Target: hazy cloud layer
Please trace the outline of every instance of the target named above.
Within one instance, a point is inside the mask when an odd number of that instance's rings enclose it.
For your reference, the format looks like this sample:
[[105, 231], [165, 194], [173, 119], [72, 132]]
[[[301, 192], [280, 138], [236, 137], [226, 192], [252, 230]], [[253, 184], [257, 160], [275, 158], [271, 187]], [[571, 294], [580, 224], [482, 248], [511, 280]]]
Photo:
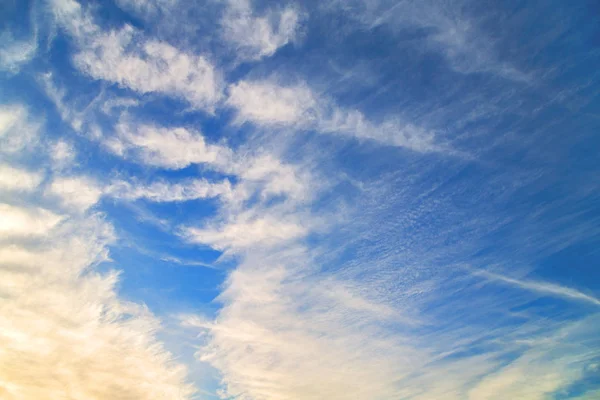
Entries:
[[506, 2], [353, 0], [328, 2], [121, 0], [109, 3], [55, 0], [8, 5], [0, 50], [0, 315], [0, 399], [74, 399], [406, 400], [593, 399], [598, 394], [600, 289], [596, 283], [600, 229], [597, 151], [599, 54], [591, 47], [598, 28], [591, 11], [558, 3], [515, 5]]

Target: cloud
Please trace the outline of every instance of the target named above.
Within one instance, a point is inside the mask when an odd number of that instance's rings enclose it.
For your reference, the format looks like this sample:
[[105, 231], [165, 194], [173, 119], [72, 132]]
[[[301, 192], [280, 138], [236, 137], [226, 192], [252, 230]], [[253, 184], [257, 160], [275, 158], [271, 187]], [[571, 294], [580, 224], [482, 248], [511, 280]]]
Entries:
[[[88, 47], [74, 57], [74, 62], [81, 70], [94, 78], [106, 80], [131, 89], [140, 93], [159, 93], [182, 98], [189, 102], [192, 106], [209, 110], [213, 110], [214, 104], [221, 98], [220, 78], [213, 65], [205, 57], [183, 53], [169, 44], [156, 41], [148, 41], [139, 44], [135, 43], [134, 30], [129, 26], [119, 31], [97, 37]], [[125, 50], [130, 47], [134, 49], [130, 51]]]
[[53, 166], [56, 168], [65, 168], [73, 165], [75, 161], [77, 154], [74, 146], [70, 143], [64, 140], [58, 140], [51, 146], [50, 153], [51, 158], [53, 162]]
[[171, 169], [185, 168], [193, 164], [201, 164], [210, 169], [223, 173], [239, 177], [242, 181], [235, 187], [235, 193], [230, 196], [233, 201], [234, 196], [241, 200], [247, 200], [251, 193], [259, 191], [264, 199], [279, 195], [285, 195], [300, 201], [305, 198], [309, 197], [307, 187], [308, 173], [300, 171], [292, 165], [283, 162], [274, 155], [249, 148], [243, 148], [235, 151], [223, 144], [209, 144], [200, 132], [181, 127], [164, 127], [124, 120], [119, 123], [116, 128], [117, 136], [107, 138], [104, 143], [111, 151], [126, 158], [132, 158], [148, 165]]
[[166, 128], [150, 125], [134, 125], [123, 121], [117, 127], [118, 137], [109, 140], [107, 144], [113, 152], [127, 154], [131, 152], [146, 164], [172, 169], [180, 169], [196, 163], [214, 165], [218, 167], [229, 165], [232, 150], [226, 147], [215, 144], [208, 144], [200, 133], [183, 128]]
[[[129, 399], [190, 399], [196, 390], [187, 381], [186, 367], [176, 361], [157, 338], [161, 322], [145, 306], [122, 300], [117, 293], [118, 271], [97, 272], [98, 264], [109, 261], [108, 246], [115, 241], [114, 230], [101, 213], [80, 213], [97, 201], [102, 193], [93, 181], [85, 177], [67, 177], [53, 176], [47, 187], [36, 196], [13, 196], [10, 204], [0, 204], [0, 295], [2, 302], [0, 309], [0, 343], [0, 397], [9, 400], [30, 400], [42, 398]], [[3, 165], [0, 177], [6, 187], [32, 193], [40, 186], [39, 174]], [[24, 107], [12, 106], [9, 112], [0, 113], [3, 134], [21, 126], [26, 115]], [[18, 154], [12, 154], [36, 163], [51, 157], [42, 149], [34, 154], [28, 146], [18, 146]], [[52, 208], [56, 198], [60, 200], [60, 211]]]
[[[581, 328], [594, 326], [591, 320], [553, 320], [517, 317], [506, 311], [521, 307], [533, 297], [507, 298], [503, 292], [479, 291], [467, 274], [451, 279], [456, 274], [455, 265], [441, 263], [440, 246], [430, 235], [447, 237], [455, 234], [427, 226], [424, 238], [409, 224], [428, 225], [427, 215], [433, 214], [434, 219], [453, 212], [442, 207], [436, 194], [431, 210], [425, 198], [403, 192], [405, 185], [394, 185], [392, 193], [380, 192], [382, 180], [370, 183], [378, 189], [374, 194], [365, 188], [360, 196], [374, 196], [373, 203], [356, 203], [354, 217], [361, 228], [343, 226], [349, 233], [333, 245], [309, 246], [311, 234], [326, 242], [325, 236], [337, 237], [336, 225], [347, 223], [331, 216], [323, 222], [332, 231], [320, 236], [316, 212], [301, 202], [284, 201], [279, 208], [260, 203], [238, 210], [224, 204], [219, 217], [202, 227], [183, 230], [184, 238], [237, 254], [240, 264], [228, 277], [217, 300], [222, 306], [214, 319], [192, 316], [184, 316], [182, 323], [202, 333], [198, 358], [216, 368], [222, 375], [222, 398], [259, 399], [377, 399], [404, 398], [412, 400], [500, 398], [504, 393], [513, 398], [542, 399], [576, 381], [598, 352], [592, 349], [593, 331], [574, 333]], [[339, 245], [342, 252], [352, 252], [341, 267], [328, 257]], [[361, 254], [360, 239], [367, 241], [368, 255]], [[389, 216], [380, 208], [389, 201], [393, 211]], [[371, 222], [366, 216], [370, 212], [382, 218]], [[421, 178], [423, 164], [418, 164], [416, 175]], [[415, 264], [409, 263], [414, 251], [418, 254]], [[435, 274], [426, 265], [435, 260]], [[414, 202], [415, 210], [399, 205]], [[453, 252], [462, 245], [453, 243]], [[310, 199], [318, 201], [321, 192]], [[406, 172], [409, 180], [418, 179]], [[289, 221], [295, 225], [288, 230]]]
[[300, 130], [315, 130], [319, 133], [350, 137], [361, 140], [370, 140], [385, 145], [402, 147], [421, 152], [451, 151], [435, 141], [435, 132], [407, 123], [403, 123], [400, 118], [392, 118], [379, 123], [371, 122], [360, 110], [346, 109], [335, 104], [332, 100], [316, 94], [305, 84], [283, 86], [272, 80], [242, 81], [230, 86], [227, 104], [237, 110], [237, 124], [248, 121], [258, 125], [274, 128], [281, 126], [285, 126]]
[[89, 178], [76, 176], [74, 177], [57, 177], [52, 181], [46, 191], [47, 195], [58, 197], [64, 208], [73, 209], [83, 212], [98, 202], [104, 190], [95, 182]]
[[494, 282], [503, 283], [512, 286], [546, 295], [558, 297], [570, 300], [582, 301], [596, 306], [600, 306], [600, 300], [595, 297], [586, 294], [574, 289], [560, 285], [546, 282], [526, 280], [521, 280], [508, 277], [495, 273], [484, 271], [476, 271], [472, 273], [477, 276], [480, 276]]
[[[198, 352], [199, 359], [217, 368], [222, 374], [223, 398], [237, 396], [242, 399], [320, 399], [324, 397], [335, 400], [404, 398], [412, 400], [458, 399], [545, 398], [577, 380], [597, 354], [593, 347], [593, 321], [585, 319], [569, 323], [530, 322], [517, 326], [500, 322], [489, 329], [480, 330], [476, 324], [465, 326], [463, 322], [472, 308], [462, 310], [452, 298], [437, 290], [435, 299], [450, 302], [440, 310], [443, 319], [413, 324], [402, 316], [403, 310], [413, 308], [415, 303], [392, 301], [378, 295], [378, 284], [365, 277], [357, 281], [343, 278], [343, 271], [338, 274], [323, 273], [312, 263], [308, 249], [292, 245], [263, 253], [257, 243], [251, 251], [247, 251], [239, 267], [230, 274], [219, 300], [224, 305], [214, 320], [184, 316], [181, 323], [197, 328], [203, 335], [203, 345]], [[489, 303], [472, 305], [493, 313], [495, 299]], [[412, 288], [401, 285], [394, 288], [397, 293]], [[457, 317], [461, 327], [447, 322]], [[432, 305], [420, 304], [424, 309]]]
[[597, 315], [572, 323], [565, 323], [549, 335], [541, 338], [540, 342], [532, 346], [515, 360], [488, 374], [480, 379], [474, 387], [468, 391], [468, 400], [499, 400], [505, 398], [523, 398], [535, 400], [546, 399], [560, 393], [562, 389], [577, 381], [583, 377], [584, 372], [592, 366], [592, 361], [597, 357], [597, 353], [590, 346], [593, 341], [593, 334], [590, 330], [589, 326], [597, 321]]
[[0, 204], [0, 230], [6, 238], [14, 237], [39, 236], [47, 233], [65, 218], [64, 217], [42, 208], [35, 208], [29, 209], [7, 204]]
[[194, 179], [178, 184], [156, 182], [148, 186], [132, 184], [123, 181], [114, 183], [107, 191], [110, 195], [127, 200], [145, 198], [151, 201], [183, 201], [203, 198], [216, 197], [220, 198], [219, 221], [199, 227], [186, 225], [179, 227], [180, 235], [190, 242], [206, 244], [216, 249], [232, 253], [242, 251], [254, 245], [270, 246], [301, 237], [307, 234], [307, 221], [301, 222], [298, 217], [288, 215], [289, 211], [297, 212], [312, 197], [310, 188], [316, 189], [317, 185], [312, 183], [310, 173], [292, 164], [285, 163], [271, 154], [250, 148], [245, 148], [234, 151], [222, 144], [208, 144], [200, 133], [181, 127], [170, 128], [123, 121], [117, 127], [117, 137], [112, 139], [118, 143], [121, 154], [126, 157], [131, 156], [145, 164], [170, 169], [181, 169], [197, 163], [209, 169], [235, 177], [235, 184]]
[[221, 98], [221, 75], [206, 57], [184, 52], [165, 42], [146, 39], [133, 27], [126, 25], [121, 29], [105, 32], [92, 22], [91, 18], [78, 4], [71, 0], [55, 0], [54, 10], [58, 20], [74, 38], [79, 50], [73, 57], [74, 65], [92, 78], [105, 80], [130, 89], [142, 94], [157, 93], [183, 99], [194, 107], [212, 112], [215, 105]]
[[29, 40], [14, 40], [9, 33], [5, 32], [0, 36], [0, 43], [2, 43], [0, 50], [0, 69], [14, 74], [20, 70], [21, 66], [31, 61], [37, 52], [37, 39], [35, 36]]
[[17, 191], [31, 191], [39, 186], [43, 178], [43, 174], [22, 169], [14, 168], [8, 165], [0, 164], [0, 190]]
[[30, 121], [28, 111], [24, 106], [18, 105], [0, 105], [0, 152], [7, 154], [14, 154], [36, 145], [39, 139], [38, 134], [39, 125]]
[[63, 88], [59, 88], [53, 81], [53, 73], [43, 73], [38, 76], [38, 82], [48, 98], [51, 100], [63, 121], [67, 122], [75, 132], [81, 133], [84, 126], [84, 113], [78, 110], [73, 104], [66, 101], [66, 92]]
[[[386, 0], [360, 0], [349, 4], [338, 3], [348, 12], [371, 29], [382, 25], [388, 27], [393, 33], [416, 31], [427, 32], [424, 43], [429, 50], [438, 52], [445, 58], [449, 66], [457, 72], [465, 74], [476, 73], [491, 73], [510, 80], [525, 82], [532, 80], [530, 74], [522, 71], [507, 61], [501, 59], [495, 50], [496, 38], [489, 35], [482, 23], [486, 18], [469, 15], [467, 6], [468, 2], [459, 2], [451, 6], [447, 6], [443, 3], [435, 0], [417, 1], [413, 0], [395, 3], [391, 5]], [[498, 18], [489, 10], [485, 17], [490, 18]]]
[[181, 183], [171, 183], [163, 181], [154, 182], [148, 185], [136, 185], [126, 181], [121, 181], [113, 182], [105, 191], [112, 196], [119, 199], [129, 200], [146, 199], [156, 202], [177, 202], [216, 197], [221, 196], [227, 198], [232, 195], [232, 188], [228, 179], [218, 183], [213, 183], [203, 179], [191, 179]]
[[254, 246], [267, 248], [274, 245], [278, 245], [305, 236], [309, 230], [299, 221], [286, 216], [276, 217], [270, 215], [262, 216], [255, 216], [242, 214], [236, 216], [234, 220], [228, 222], [217, 228], [198, 228], [188, 227], [183, 229], [182, 234], [189, 242], [206, 244], [218, 250], [241, 251]]
[[[230, 275], [221, 299], [225, 304], [216, 321], [205, 323], [187, 318], [184, 323], [197, 325], [208, 334], [209, 342], [198, 354], [200, 358], [218, 368], [223, 374], [224, 391], [221, 397], [236, 396], [246, 399], [347, 399], [350, 392], [353, 398], [385, 399], [395, 397], [394, 381], [411, 369], [407, 362], [419, 354], [407, 352], [399, 358], [402, 347], [394, 338], [376, 334], [375, 327], [368, 325], [379, 317], [371, 312], [379, 307], [347, 289], [340, 297], [340, 287], [333, 282], [314, 280], [307, 281], [295, 276], [286, 266], [251, 257]], [[337, 287], [337, 291], [332, 293], [327, 290]], [[293, 252], [289, 255], [303, 256]]]
[[[24, 65], [28, 64], [38, 54], [38, 22], [36, 17], [37, 5], [35, 3], [26, 9], [29, 16], [28, 20], [19, 15], [18, 7], [14, 4], [6, 4], [3, 8], [3, 13], [5, 18], [2, 30], [0, 32], [0, 71], [6, 72], [10, 76], [18, 73]], [[16, 30], [23, 26], [23, 22], [30, 27], [30, 33], [24, 36]], [[20, 24], [14, 24], [14, 19], [19, 19]]]
[[[132, 398], [189, 399], [194, 389], [185, 382], [185, 367], [174, 362], [155, 337], [160, 324], [145, 307], [120, 300], [115, 291], [118, 274], [114, 272], [101, 274], [92, 270], [94, 265], [107, 259], [106, 245], [113, 240], [112, 230], [98, 214], [81, 220], [74, 220], [51, 231], [27, 225], [27, 233], [44, 235], [46, 241], [39, 245], [3, 244], [0, 250], [0, 289], [3, 299], [0, 315], [2, 350], [0, 354], [0, 397], [7, 399], [69, 398], [128, 399]], [[14, 216], [25, 211], [9, 210]]]
[[[339, 43], [347, 16], [313, 18], [327, 44], [324, 50], [313, 40], [307, 53], [266, 59], [300, 36], [306, 14], [292, 5], [233, 0], [222, 4], [222, 14], [213, 15], [214, 1], [197, 8], [175, 0], [115, 0], [116, 5], [133, 15], [69, 0], [50, 0], [56, 21], [68, 36], [71, 53], [52, 52], [51, 62], [71, 60], [82, 76], [60, 88], [50, 73], [37, 78], [63, 121], [84, 137], [66, 138], [56, 117], [49, 123], [53, 130], [40, 138], [25, 106], [0, 107], [0, 151], [9, 156], [0, 166], [0, 189], [7, 204], [0, 204], [0, 327], [0, 399], [195, 399], [185, 364], [191, 347], [205, 369], [214, 368], [221, 381], [216, 397], [244, 400], [378, 400], [541, 399], [555, 396], [580, 381], [598, 360], [596, 308], [575, 306], [600, 304], [596, 297], [565, 286], [461, 270], [464, 257], [518, 258], [525, 250], [503, 252], [515, 237], [505, 233], [507, 206], [531, 212], [527, 187], [519, 180], [532, 169], [505, 161], [516, 153], [545, 168], [552, 157], [539, 157], [528, 148], [486, 147], [486, 165], [443, 157], [453, 153], [441, 128], [465, 119], [454, 111], [490, 106], [483, 98], [497, 87], [464, 82], [436, 81], [438, 65], [418, 64], [362, 69], [382, 73], [372, 81], [383, 85], [358, 108], [348, 105], [366, 88], [353, 73], [343, 76], [344, 85], [362, 85], [342, 100], [344, 89], [321, 93], [308, 83], [275, 78], [270, 69], [303, 59], [319, 81], [337, 85], [326, 68], [309, 64], [331, 48], [336, 63], [355, 50], [356, 43]], [[516, 80], [528, 77], [497, 55], [483, 28], [458, 5], [444, 2], [390, 1], [360, 0], [365, 24], [351, 29], [387, 27], [355, 35], [366, 54], [398, 43], [384, 36], [397, 29], [411, 36], [401, 44], [440, 53], [452, 75], [485, 72]], [[119, 291], [119, 271], [110, 271], [110, 246], [141, 247], [145, 257], [174, 264], [206, 266], [188, 243], [210, 246], [225, 256], [235, 255], [209, 316], [183, 315], [184, 336], [161, 330], [169, 317], [158, 319], [145, 305], [126, 301]], [[198, 201], [203, 220], [185, 219], [188, 206], [150, 206], [143, 217], [161, 229], [160, 237], [141, 224], [118, 239], [109, 221], [124, 215], [118, 207], [143, 208], [143, 203]], [[179, 300], [202, 310], [197, 290], [170, 291], [172, 282], [152, 282], [159, 290], [134, 291], [150, 303], [161, 299], [160, 311], [179, 316]], [[545, 209], [518, 221], [525, 231], [546, 226], [541, 215], [563, 215], [560, 237], [575, 245], [583, 237], [566, 228], [576, 222], [549, 200]], [[489, 125], [519, 130], [520, 118], [508, 118], [502, 104], [494, 104], [494, 113], [486, 112], [459, 123], [466, 131], [484, 119], [500, 118]], [[316, 138], [317, 134], [411, 150], [374, 153]], [[82, 92], [81, 79], [107, 81], [86, 108], [71, 100]], [[550, 233], [526, 240], [527, 253], [556, 251]], [[501, 88], [503, 101], [519, 104], [523, 97], [539, 98], [534, 86], [526, 95]], [[542, 294], [580, 302], [560, 308], [534, 301]], [[143, 95], [151, 93], [183, 100], [184, 115], [179, 102], [145, 104]], [[161, 248], [144, 252], [145, 246], [127, 241], [138, 234]], [[506, 138], [484, 136], [459, 142], [467, 147]], [[177, 336], [178, 358], [166, 351], [169, 335]], [[403, 114], [378, 117], [367, 110], [400, 109]], [[214, 48], [216, 60], [190, 48]], [[220, 24], [217, 37], [228, 43], [212, 41], [211, 24]], [[569, 197], [580, 218], [588, 208]], [[509, 296], [497, 284], [520, 288]], [[203, 284], [213, 289], [215, 270]], [[237, 57], [222, 53], [223, 46], [235, 49]], [[118, 200], [103, 213], [105, 198]], [[385, 91], [391, 87], [402, 87], [402, 94]], [[135, 21], [135, 27], [119, 22], [118, 18]], [[205, 38], [188, 34], [209, 31]], [[549, 132], [544, 143], [556, 143]], [[107, 165], [103, 151], [112, 152]], [[418, 153], [441, 153], [421, 158]]]
[[316, 106], [316, 101], [311, 90], [304, 85], [286, 87], [280, 86], [273, 82], [266, 81], [260, 82], [252, 82], [242, 81], [230, 86], [227, 104], [235, 108], [238, 112], [238, 118], [239, 122], [250, 121], [266, 125], [285, 124], [295, 124], [308, 122], [310, 116], [305, 114]]
[[324, 133], [353, 137], [360, 140], [369, 140], [377, 142], [384, 145], [402, 147], [419, 152], [443, 152], [452, 153], [453, 151], [442, 143], [435, 143], [436, 136], [434, 132], [410, 123], [403, 122], [399, 119], [392, 118], [381, 123], [374, 123], [370, 121], [359, 111], [334, 108], [331, 112], [322, 119], [318, 128]]
[[236, 48], [236, 55], [243, 59], [256, 60], [273, 55], [278, 49], [295, 40], [300, 27], [301, 15], [297, 9], [291, 6], [269, 9], [262, 15], [256, 15], [249, 0], [229, 0], [223, 17], [221, 21], [224, 39]]
[[295, 204], [305, 202], [311, 198], [311, 186], [314, 193], [317, 189], [318, 185], [312, 178], [309, 171], [304, 170], [299, 166], [285, 162], [273, 155], [268, 153], [264, 154], [258, 154], [252, 157], [241, 157], [235, 164], [232, 169], [241, 179], [237, 192], [237, 196], [242, 196], [243, 193], [249, 191], [258, 191], [264, 201], [276, 196], [284, 196]]
[[124, 10], [131, 12], [146, 19], [153, 18], [157, 18], [162, 11], [172, 8], [178, 4], [179, 0], [117, 0], [116, 2], [118, 6]]

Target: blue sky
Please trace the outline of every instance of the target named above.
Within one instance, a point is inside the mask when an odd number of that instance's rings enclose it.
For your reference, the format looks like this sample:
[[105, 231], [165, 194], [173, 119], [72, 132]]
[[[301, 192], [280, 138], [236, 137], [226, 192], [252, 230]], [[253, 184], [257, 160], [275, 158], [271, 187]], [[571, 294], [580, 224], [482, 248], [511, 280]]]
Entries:
[[84, 1], [66, 0], [26, 1], [2, 0], [0, 22], [0, 311], [0, 397], [8, 399], [204, 399], [277, 400], [597, 399], [600, 395], [600, 193], [599, 189], [600, 71], [600, 8], [596, 2], [355, 0], [320, 2], [137, 0]]

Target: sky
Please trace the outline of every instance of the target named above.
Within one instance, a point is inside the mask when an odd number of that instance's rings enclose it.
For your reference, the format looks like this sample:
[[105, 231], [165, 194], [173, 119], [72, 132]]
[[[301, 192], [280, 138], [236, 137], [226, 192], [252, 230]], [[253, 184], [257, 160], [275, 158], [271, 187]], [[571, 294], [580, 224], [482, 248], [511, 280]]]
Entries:
[[0, 0], [0, 398], [10, 400], [61, 399], [390, 400], [590, 400], [600, 398], [600, 2], [595, 1], [355, 0], [308, 1], [224, 0]]

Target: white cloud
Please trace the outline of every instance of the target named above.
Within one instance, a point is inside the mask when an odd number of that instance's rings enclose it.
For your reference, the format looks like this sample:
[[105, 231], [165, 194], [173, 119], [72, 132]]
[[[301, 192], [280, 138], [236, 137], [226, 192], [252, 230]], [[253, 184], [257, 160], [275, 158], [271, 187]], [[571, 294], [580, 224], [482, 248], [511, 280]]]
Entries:
[[205, 57], [185, 53], [166, 43], [156, 41], [136, 42], [133, 28], [127, 27], [119, 31], [100, 35], [86, 48], [76, 55], [74, 59], [76, 66], [94, 78], [107, 80], [141, 93], [160, 93], [185, 99], [193, 106], [211, 110], [221, 97], [221, 87], [219, 74], [214, 67]]
[[38, 130], [39, 126], [29, 121], [27, 109], [20, 105], [0, 105], [0, 152], [10, 154], [21, 152], [27, 148], [31, 148], [37, 144], [38, 140]]
[[43, 178], [43, 174], [22, 169], [14, 168], [8, 165], [0, 164], [0, 190], [19, 191], [31, 191], [38, 187]]
[[27, 63], [34, 57], [37, 52], [37, 39], [35, 36], [29, 40], [15, 40], [7, 33], [0, 35], [0, 70], [4, 70], [13, 73], [18, 72], [22, 65]]
[[499, 400], [507, 398], [525, 398], [529, 400], [541, 400], [545, 399], [555, 391], [559, 389], [567, 383], [573, 381], [573, 377], [564, 375], [551, 366], [542, 366], [536, 365], [537, 370], [536, 373], [535, 385], [532, 385], [531, 370], [528, 374], [526, 368], [531, 366], [526, 363], [523, 366], [521, 360], [515, 364], [503, 369], [498, 374], [491, 374], [485, 378], [474, 388], [469, 393], [468, 400]]
[[235, 152], [224, 144], [209, 144], [200, 132], [181, 127], [169, 128], [123, 120], [116, 128], [118, 136], [106, 139], [104, 143], [111, 151], [123, 157], [136, 159], [148, 165], [172, 169], [181, 169], [193, 164], [202, 164], [211, 169], [220, 172], [237, 176], [241, 179], [230, 199], [244, 201], [253, 193], [258, 192], [263, 199], [281, 195], [301, 201], [311, 197], [308, 188], [309, 173], [300, 170], [293, 165], [285, 163], [273, 155], [250, 149], [241, 149]]
[[[423, 362], [425, 355], [404, 347], [398, 337], [388, 336], [376, 327], [377, 322], [390, 317], [386, 308], [362, 296], [349, 286], [331, 280], [307, 277], [302, 272], [302, 253], [291, 252], [288, 261], [251, 256], [229, 276], [226, 288], [219, 299], [226, 303], [214, 323], [189, 319], [184, 322], [198, 326], [208, 334], [208, 345], [199, 351], [199, 357], [219, 369], [224, 377], [224, 398], [237, 395], [242, 399], [349, 399], [384, 399], [395, 398], [396, 382]], [[297, 264], [298, 269], [291, 267], [290, 263]]]
[[116, 0], [117, 5], [124, 10], [131, 12], [144, 18], [148, 18], [157, 17], [160, 12], [172, 8], [178, 4], [179, 0]]
[[24, 208], [7, 204], [0, 204], [0, 231], [5, 238], [16, 237], [38, 236], [46, 234], [59, 224], [64, 217], [48, 210], [40, 208]]
[[164, 181], [154, 182], [148, 185], [133, 184], [129, 182], [125, 181], [114, 182], [105, 192], [116, 198], [127, 200], [147, 199], [156, 202], [177, 202], [216, 197], [221, 196], [227, 198], [232, 195], [232, 188], [230, 182], [226, 180], [216, 183], [209, 182], [204, 179], [191, 179], [181, 183], [171, 183]]
[[300, 26], [301, 15], [296, 8], [289, 6], [278, 9], [269, 9], [262, 15], [256, 15], [249, 0], [229, 0], [221, 24], [223, 28], [223, 37], [236, 48], [238, 56], [243, 59], [258, 60], [272, 55], [281, 47], [295, 40]]
[[307, 223], [286, 214], [291, 210], [297, 211], [298, 204], [302, 207], [312, 196], [318, 185], [311, 183], [310, 173], [292, 164], [285, 163], [273, 155], [260, 150], [244, 149], [235, 152], [224, 145], [207, 143], [201, 133], [183, 128], [167, 128], [122, 121], [117, 128], [118, 136], [113, 138], [122, 156], [134, 158], [148, 165], [172, 169], [180, 169], [199, 162], [209, 169], [237, 177], [233, 186], [227, 180], [221, 183], [195, 179], [180, 183], [155, 182], [149, 185], [140, 185], [127, 182], [115, 182], [106, 192], [113, 196], [129, 200], [145, 198], [151, 201], [182, 201], [219, 196], [222, 206], [219, 212], [222, 217], [219, 223], [203, 227], [181, 227], [184, 236], [192, 242], [201, 243], [230, 252], [240, 251], [259, 243], [266, 247], [304, 236], [307, 231]]
[[[186, 382], [186, 368], [174, 360], [156, 337], [161, 324], [146, 307], [120, 299], [116, 288], [118, 277], [116, 272], [99, 273], [94, 269], [99, 263], [108, 261], [108, 247], [115, 239], [113, 228], [105, 222], [103, 214], [71, 213], [68, 217], [36, 204], [18, 203], [27, 197], [13, 196], [10, 204], [0, 204], [0, 295], [2, 302], [0, 309], [0, 398], [9, 400], [60, 399], [165, 399], [189, 400], [195, 389]], [[55, 177], [46, 190], [40, 193], [39, 203], [48, 205], [57, 195], [70, 212], [73, 208], [82, 210], [95, 203], [102, 193], [94, 182], [84, 177]], [[9, 166], [2, 166], [0, 180], [5, 187], [32, 190], [39, 185], [40, 176]], [[15, 130], [26, 117], [25, 109], [17, 107], [0, 113], [0, 126], [3, 136]], [[45, 159], [51, 157], [42, 150], [37, 158]], [[24, 145], [16, 149], [27, 150]]]
[[54, 10], [58, 20], [76, 40], [80, 51], [73, 58], [74, 64], [83, 72], [94, 78], [109, 81], [143, 94], [150, 93], [158, 93], [184, 99], [193, 106], [211, 111], [222, 96], [221, 79], [220, 74], [205, 56], [186, 53], [165, 42], [145, 39], [140, 32], [128, 25], [118, 30], [103, 32], [82, 9], [80, 5], [70, 0], [56, 0], [54, 4]]
[[259, 154], [248, 159], [240, 159], [232, 166], [232, 171], [240, 177], [241, 181], [238, 187], [238, 195], [245, 190], [259, 192], [263, 200], [268, 199], [274, 196], [286, 196], [288, 200], [296, 202], [302, 202], [311, 198], [310, 186], [312, 185], [313, 193], [317, 187], [316, 182], [311, 182], [310, 174], [306, 171], [301, 170], [298, 166], [284, 162], [272, 155], [268, 154]]
[[71, 166], [74, 162], [76, 158], [76, 151], [72, 143], [67, 142], [63, 140], [59, 140], [51, 146], [50, 155], [53, 161], [53, 166], [59, 169], [64, 168]]
[[86, 210], [98, 202], [103, 193], [103, 189], [94, 181], [85, 177], [56, 177], [50, 184], [46, 191], [48, 195], [58, 197], [64, 207], [82, 212]]
[[593, 368], [593, 361], [597, 356], [597, 352], [593, 348], [594, 335], [593, 328], [598, 322], [598, 316], [594, 315], [572, 323], [564, 323], [557, 329], [542, 336], [538, 342], [533, 342], [529, 348], [515, 360], [506, 364], [484, 376], [469, 390], [467, 399], [472, 400], [499, 400], [507, 398], [519, 398], [535, 400], [541, 400], [553, 397], [554, 393], [560, 393], [560, 390], [581, 379], [585, 372]]
[[134, 125], [130, 123], [122, 122], [117, 126], [118, 138], [114, 138], [107, 144], [114, 151], [125, 155], [130, 151], [145, 163], [156, 166], [173, 169], [180, 169], [196, 163], [215, 165], [217, 167], [227, 166], [230, 162], [231, 152], [229, 148], [215, 144], [208, 144], [200, 133], [183, 128], [165, 128], [146, 124]]
[[230, 86], [227, 104], [236, 109], [238, 122], [249, 121], [259, 125], [272, 126], [282, 125], [299, 129], [313, 129], [321, 133], [352, 137], [361, 140], [372, 140], [385, 145], [402, 147], [421, 152], [450, 151], [434, 141], [436, 136], [433, 132], [409, 123], [403, 123], [399, 118], [386, 120], [380, 123], [376, 123], [367, 119], [362, 112], [337, 106], [330, 100], [317, 95], [304, 84], [283, 87], [272, 80], [264, 81], [242, 81]]
[[327, 115], [321, 119], [318, 128], [321, 132], [352, 137], [362, 140], [371, 140], [385, 145], [402, 147], [421, 152], [429, 152], [450, 151], [439, 144], [435, 142], [435, 136], [434, 132], [414, 125], [409, 123], [404, 123], [399, 119], [393, 119], [387, 120], [382, 123], [375, 123], [370, 121], [360, 112], [356, 110], [347, 110], [335, 108]]
[[494, 273], [485, 271], [474, 271], [474, 275], [483, 277], [489, 280], [514, 286], [522, 289], [529, 290], [542, 294], [559, 297], [567, 299], [585, 302], [596, 306], [600, 306], [600, 300], [597, 298], [579, 291], [575, 289], [556, 284], [545, 282], [515, 279]]
[[306, 113], [316, 106], [316, 101], [310, 89], [303, 85], [284, 87], [268, 81], [260, 82], [252, 82], [242, 81], [229, 87], [229, 97], [226, 103], [238, 110], [238, 118], [240, 122], [249, 121], [267, 125], [274, 124], [304, 124], [309, 122], [310, 116]]
[[107, 258], [106, 246], [114, 237], [112, 230], [99, 216], [93, 216], [70, 222], [48, 236], [43, 244], [26, 246], [11, 244], [0, 246], [0, 288], [3, 298], [0, 316], [2, 350], [0, 354], [0, 397], [9, 400], [30, 400], [42, 398], [123, 399], [190, 399], [193, 390], [185, 381], [186, 370], [174, 361], [155, 338], [159, 323], [145, 307], [120, 300], [115, 291], [117, 273], [101, 274], [93, 271], [93, 265]]
[[[577, 380], [597, 354], [593, 347], [595, 317], [573, 323], [508, 325], [482, 331], [474, 326], [447, 329], [445, 320], [419, 325], [405, 324], [401, 313], [408, 304], [387, 301], [378, 290], [377, 283], [364, 279], [355, 282], [315, 270], [307, 250], [297, 247], [262, 252], [258, 243], [245, 256], [240, 266], [230, 274], [219, 300], [224, 306], [213, 321], [186, 315], [183, 324], [197, 327], [205, 336], [197, 357], [219, 369], [223, 377], [223, 398], [235, 396], [245, 400], [262, 399], [377, 399], [404, 398], [412, 400], [525, 398], [542, 399]], [[451, 304], [441, 313], [446, 316], [461, 312]], [[527, 344], [521, 343], [520, 338], [528, 338]], [[394, 291], [404, 291], [401, 286]]]
[[218, 196], [223, 204], [219, 212], [223, 219], [218, 223], [200, 228], [187, 226], [180, 228], [183, 236], [191, 242], [202, 243], [227, 252], [237, 252], [258, 244], [265, 247], [271, 246], [304, 236], [307, 232], [307, 222], [302, 222], [295, 216], [286, 215], [291, 210], [297, 211], [297, 206], [308, 202], [317, 186], [311, 183], [310, 173], [294, 165], [283, 162], [273, 155], [260, 150], [244, 149], [235, 152], [223, 145], [207, 143], [201, 134], [184, 128], [167, 128], [122, 121], [117, 128], [118, 137], [113, 138], [122, 156], [131, 156], [149, 165], [172, 169], [184, 168], [192, 164], [199, 163], [212, 170], [235, 176], [237, 181], [232, 185], [227, 181], [221, 183], [195, 179], [180, 183], [157, 182], [148, 186], [116, 181], [106, 192], [118, 198], [128, 199], [145, 198], [151, 201], [181, 201]]
[[127, 109], [131, 107], [135, 107], [140, 105], [141, 103], [140, 101], [134, 98], [121, 98], [118, 97], [114, 98], [110, 98], [103, 102], [101, 109], [104, 114], [108, 115], [112, 115], [117, 109], [117, 112], [123, 109]]
[[290, 217], [266, 215], [262, 216], [254, 216], [240, 213], [235, 219], [215, 228], [184, 228], [182, 234], [185, 238], [191, 242], [206, 244], [218, 250], [236, 251], [245, 250], [251, 247], [267, 248], [275, 245], [279, 245], [304, 236], [308, 233], [308, 228], [298, 220]]

